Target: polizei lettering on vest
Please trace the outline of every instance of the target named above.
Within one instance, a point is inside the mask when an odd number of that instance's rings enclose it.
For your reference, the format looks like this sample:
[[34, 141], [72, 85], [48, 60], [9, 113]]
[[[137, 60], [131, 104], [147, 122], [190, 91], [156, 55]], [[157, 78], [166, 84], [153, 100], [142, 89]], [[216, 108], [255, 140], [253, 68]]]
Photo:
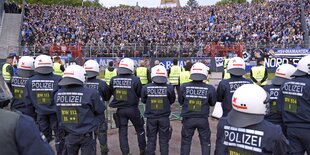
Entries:
[[201, 96], [207, 96], [208, 90], [206, 89], [200, 89], [186, 88], [186, 95], [190, 95]]
[[32, 89], [53, 89], [53, 82], [32, 82]]
[[303, 89], [306, 84], [305, 83], [295, 82], [287, 82], [287, 84], [286, 82], [282, 88], [283, 92], [283, 94], [295, 95], [300, 96], [304, 95], [303, 94]]
[[12, 86], [16, 86], [23, 87], [25, 86], [27, 81], [29, 78], [17, 78], [13, 77], [12, 80], [11, 84], [12, 82]]
[[262, 147], [262, 140], [264, 133], [263, 131], [254, 130], [241, 128], [237, 128], [229, 126], [224, 126], [224, 145], [231, 146], [239, 147], [240, 148], [257, 152], [262, 152], [261, 145]]
[[98, 90], [99, 88], [99, 84], [86, 84], [86, 87], [89, 88]]
[[230, 93], [234, 93], [236, 89], [245, 84], [249, 84], [249, 82], [247, 81], [237, 81], [233, 82], [229, 82], [230, 92]]
[[131, 86], [132, 80], [130, 79], [114, 79], [113, 82], [113, 86]]
[[57, 97], [57, 103], [81, 103], [82, 101], [82, 96], [78, 95], [72, 96], [74, 95], [60, 95], [58, 96]]
[[147, 90], [147, 94], [152, 95], [167, 95], [167, 89], [161, 88], [148, 88]]

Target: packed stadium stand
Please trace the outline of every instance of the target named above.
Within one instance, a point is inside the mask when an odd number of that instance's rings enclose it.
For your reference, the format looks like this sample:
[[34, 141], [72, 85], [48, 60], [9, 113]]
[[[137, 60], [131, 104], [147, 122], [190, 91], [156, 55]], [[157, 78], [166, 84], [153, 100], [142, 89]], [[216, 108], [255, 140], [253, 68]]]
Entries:
[[57, 46], [62, 50], [67, 50], [69, 46], [74, 46], [79, 45], [86, 56], [145, 56], [168, 57], [181, 56], [185, 57], [202, 56], [211, 56], [207, 49], [211, 49], [211, 43], [217, 43], [225, 47], [230, 47], [235, 44], [253, 48], [270, 46], [271, 47], [277, 46], [289, 48], [294, 48], [305, 43], [305, 38], [309, 37], [307, 28], [310, 28], [309, 3], [307, 0], [304, 1], [304, 23], [302, 19], [300, 0], [276, 0], [263, 3], [257, 3], [235, 4], [220, 6], [213, 5], [192, 8], [188, 7], [176, 8], [144, 8], [136, 7], [122, 8], [118, 7], [106, 8], [94, 8], [50, 5], [26, 5], [24, 8], [24, 16], [21, 28], [20, 50], [24, 53], [42, 53], [51, 49], [51, 46]]

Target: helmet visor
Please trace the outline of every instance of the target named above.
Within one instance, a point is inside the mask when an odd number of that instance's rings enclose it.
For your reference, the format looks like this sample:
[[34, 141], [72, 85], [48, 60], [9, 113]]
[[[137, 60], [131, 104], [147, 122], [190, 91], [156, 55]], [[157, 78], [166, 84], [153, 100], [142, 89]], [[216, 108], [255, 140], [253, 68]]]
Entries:
[[196, 74], [191, 74], [190, 77], [191, 80], [196, 81], [202, 81], [207, 79], [207, 76], [202, 74], [200, 74], [194, 73]]
[[30, 70], [28, 70], [18, 69], [16, 72], [18, 76], [25, 77], [30, 77], [34, 75], [35, 74], [34, 71]]
[[152, 81], [156, 83], [167, 83], [167, 78], [162, 76], [156, 76], [152, 78]]
[[132, 71], [131, 70], [126, 68], [120, 67], [118, 70], [118, 74], [132, 74]]
[[74, 78], [68, 77], [64, 77], [59, 83], [60, 86], [72, 85], [76, 84], [79, 85], [83, 85], [83, 82]]
[[238, 68], [233, 68], [228, 70], [227, 71], [227, 72], [233, 75], [240, 76], [244, 75], [245, 73], [246, 75], [246, 71], [244, 69]]
[[263, 121], [264, 119], [264, 115], [260, 114], [252, 114], [244, 113], [237, 111], [233, 109], [228, 113], [227, 119], [229, 124], [235, 127], [246, 127], [252, 125], [257, 124]]
[[35, 68], [35, 70], [34, 71], [41, 74], [49, 74], [53, 72], [54, 71], [52, 67], [47, 67], [43, 66], [45, 67], [39, 67]]

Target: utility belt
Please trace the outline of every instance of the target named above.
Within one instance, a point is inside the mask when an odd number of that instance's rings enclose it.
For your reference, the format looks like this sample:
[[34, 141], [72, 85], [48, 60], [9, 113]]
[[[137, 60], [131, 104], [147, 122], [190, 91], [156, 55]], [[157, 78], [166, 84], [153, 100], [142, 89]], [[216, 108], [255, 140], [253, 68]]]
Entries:
[[62, 135], [60, 136], [64, 137], [68, 135], [70, 135], [76, 137], [83, 138], [87, 138], [91, 137], [92, 139], [96, 139], [96, 135], [95, 131], [90, 132], [78, 135], [76, 135], [69, 133], [65, 131], [64, 134], [66, 135]]

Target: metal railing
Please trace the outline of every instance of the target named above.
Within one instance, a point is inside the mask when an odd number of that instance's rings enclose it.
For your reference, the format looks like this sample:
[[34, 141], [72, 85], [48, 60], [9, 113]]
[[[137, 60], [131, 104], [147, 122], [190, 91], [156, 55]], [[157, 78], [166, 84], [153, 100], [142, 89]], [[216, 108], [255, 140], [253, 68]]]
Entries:
[[[197, 45], [161, 45], [157, 44], [151, 45], [146, 45], [146, 46], [139, 44], [128, 44], [124, 45], [120, 45], [100, 46], [81, 46], [82, 57], [210, 57], [211, 55], [206, 49], [209, 44]], [[48, 54], [51, 48], [50, 44], [45, 46], [0, 46], [0, 51], [6, 53], [15, 53], [20, 56], [26, 55], [35, 56], [42, 54]], [[260, 50], [264, 52], [268, 52], [267, 48], [268, 49], [281, 48], [283, 49], [287, 48], [291, 49], [296, 48], [296, 49], [301, 48], [308, 48], [309, 50], [310, 45], [306, 44], [283, 44], [261, 45], [245, 44], [243, 49], [248, 52], [252, 52], [258, 50]], [[220, 45], [221, 46], [225, 46], [224, 44]], [[71, 52], [69, 51], [62, 51], [65, 52]]]

